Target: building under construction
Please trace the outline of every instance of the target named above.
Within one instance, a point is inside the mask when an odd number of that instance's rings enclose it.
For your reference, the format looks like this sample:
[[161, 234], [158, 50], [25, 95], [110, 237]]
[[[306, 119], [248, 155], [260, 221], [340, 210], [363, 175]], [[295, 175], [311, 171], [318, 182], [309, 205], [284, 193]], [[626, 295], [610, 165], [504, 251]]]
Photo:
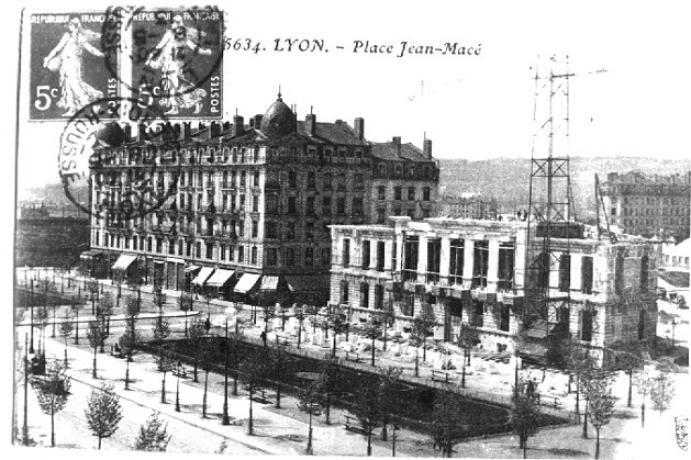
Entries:
[[[434, 340], [457, 343], [463, 326], [476, 330], [480, 348], [499, 353], [516, 353], [533, 362], [558, 364], [566, 337], [588, 349], [603, 364], [612, 363], [614, 354], [607, 351], [614, 345], [648, 340], [655, 337], [657, 320], [656, 294], [657, 262], [652, 244], [641, 238], [632, 238], [616, 242], [587, 236], [581, 224], [571, 224], [568, 237], [555, 231], [550, 237], [552, 260], [558, 261], [540, 276], [525, 267], [542, 249], [541, 227], [520, 222], [435, 218], [414, 221], [407, 217], [391, 217], [389, 225], [332, 225], [333, 261], [331, 283], [331, 303], [340, 305], [348, 314], [351, 324], [378, 322], [384, 313], [393, 310], [392, 334], [408, 337], [414, 319], [428, 305], [435, 313]], [[540, 290], [547, 294], [542, 314], [529, 304], [531, 294]]]

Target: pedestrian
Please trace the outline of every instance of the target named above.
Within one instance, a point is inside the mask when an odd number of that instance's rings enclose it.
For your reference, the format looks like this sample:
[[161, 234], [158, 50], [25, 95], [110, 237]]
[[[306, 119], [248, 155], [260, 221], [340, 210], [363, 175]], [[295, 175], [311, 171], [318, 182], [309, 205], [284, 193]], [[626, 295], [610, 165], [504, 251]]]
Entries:
[[262, 331], [260, 335], [261, 340], [262, 339], [264, 347], [268, 346], [267, 345], [267, 335], [265, 331]]

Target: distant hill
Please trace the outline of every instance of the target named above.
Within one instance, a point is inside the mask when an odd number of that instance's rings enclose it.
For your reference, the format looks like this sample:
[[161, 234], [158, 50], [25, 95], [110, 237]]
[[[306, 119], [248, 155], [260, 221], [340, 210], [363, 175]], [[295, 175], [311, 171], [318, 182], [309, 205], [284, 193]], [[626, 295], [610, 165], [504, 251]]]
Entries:
[[[487, 160], [472, 161], [460, 159], [440, 159], [440, 191], [445, 194], [458, 195], [465, 193], [476, 193], [497, 199], [500, 204], [502, 212], [509, 212], [524, 207], [528, 200], [530, 165], [530, 159], [496, 158]], [[571, 157], [570, 169], [573, 197], [577, 216], [580, 220], [594, 217], [594, 175], [597, 173], [601, 180], [605, 180], [608, 173], [641, 170], [648, 174], [684, 174], [691, 169], [689, 160], [669, 160], [646, 157], [641, 158], [635, 157]]]

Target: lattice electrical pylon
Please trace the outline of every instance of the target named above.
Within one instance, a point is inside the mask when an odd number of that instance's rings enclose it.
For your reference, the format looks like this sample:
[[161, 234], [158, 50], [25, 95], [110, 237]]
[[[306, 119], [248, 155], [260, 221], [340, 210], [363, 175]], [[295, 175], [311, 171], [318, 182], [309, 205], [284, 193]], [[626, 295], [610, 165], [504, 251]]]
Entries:
[[[539, 72], [539, 62], [535, 69], [535, 95], [534, 118], [536, 130], [533, 137], [529, 194], [529, 207], [527, 221], [525, 277], [524, 283], [525, 297], [523, 313], [523, 324], [524, 330], [544, 327], [544, 337], [549, 338], [563, 317], [563, 312], [569, 313], [570, 297], [568, 288], [563, 290], [555, 284], [561, 266], [566, 263], [570, 266], [570, 244], [571, 232], [568, 226], [572, 219], [569, 149], [569, 79], [576, 74], [569, 73], [568, 55], [562, 63], [555, 56], [549, 59], [549, 73], [543, 77]], [[560, 238], [559, 248], [555, 248], [553, 239]]]

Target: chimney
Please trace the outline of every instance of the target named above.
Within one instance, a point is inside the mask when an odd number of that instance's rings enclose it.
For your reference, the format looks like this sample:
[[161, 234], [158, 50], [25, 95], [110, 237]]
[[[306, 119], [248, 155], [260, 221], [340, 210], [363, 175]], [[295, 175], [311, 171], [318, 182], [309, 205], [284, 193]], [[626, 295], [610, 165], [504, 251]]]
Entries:
[[399, 136], [394, 136], [392, 139], [392, 143], [394, 146], [398, 155], [400, 156], [401, 152], [401, 137]]
[[364, 119], [360, 117], [356, 117], [354, 121], [354, 129], [356, 137], [360, 140], [364, 140]]
[[216, 121], [212, 121], [210, 124], [209, 128], [210, 134], [209, 132], [209, 137], [210, 139], [219, 137], [221, 133], [221, 125], [220, 123]]
[[[232, 136], [234, 137], [242, 135], [244, 132], [244, 120], [243, 116], [235, 115], [233, 119], [233, 123]], [[251, 122], [254, 120], [250, 120]]]
[[229, 131], [231, 127], [231, 123], [229, 122], [224, 122], [223, 125], [223, 132], [225, 132]]
[[426, 159], [432, 159], [432, 140], [430, 139], [424, 139], [423, 144], [423, 153]]
[[263, 117], [261, 114], [258, 114], [254, 116], [254, 128], [258, 130], [259, 130], [261, 126], [261, 122]]
[[307, 115], [305, 119], [307, 132], [312, 136], [315, 134], [316, 120], [316, 115], [311, 113]]

